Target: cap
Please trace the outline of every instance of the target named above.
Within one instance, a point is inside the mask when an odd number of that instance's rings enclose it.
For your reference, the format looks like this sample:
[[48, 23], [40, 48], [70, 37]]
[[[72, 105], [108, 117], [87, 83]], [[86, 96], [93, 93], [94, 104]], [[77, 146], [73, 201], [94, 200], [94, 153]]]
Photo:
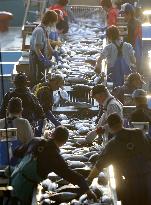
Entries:
[[57, 73], [52, 73], [54, 74], [48, 73], [47, 76], [48, 81], [55, 80], [60, 81], [64, 81], [64, 78], [61, 74]]
[[133, 5], [129, 3], [124, 3], [126, 4], [121, 5], [121, 9], [119, 13], [122, 13], [120, 14], [125, 13], [134, 13], [134, 6]]
[[139, 89], [135, 90], [132, 94], [132, 98], [146, 98], [147, 94], [146, 91], [145, 91], [142, 89]]
[[99, 85], [94, 86], [91, 91], [91, 96], [93, 97], [97, 94], [103, 93], [106, 92], [104, 93], [108, 92], [107, 88], [103, 85], [101, 84], [97, 84]]
[[26, 77], [25, 73], [20, 73], [16, 75], [14, 81], [15, 85], [16, 84], [24, 85], [28, 83], [27, 79], [27, 75]]
[[145, 84], [144, 80], [143, 82], [143, 77], [138, 73], [132, 73], [127, 77], [127, 81], [132, 82], [136, 80], [138, 80], [143, 84]]

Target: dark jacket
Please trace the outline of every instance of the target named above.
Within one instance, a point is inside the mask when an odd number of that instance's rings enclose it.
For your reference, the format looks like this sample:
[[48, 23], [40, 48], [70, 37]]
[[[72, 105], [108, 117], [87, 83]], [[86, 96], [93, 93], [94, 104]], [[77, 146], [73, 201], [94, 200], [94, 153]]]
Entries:
[[[79, 174], [71, 170], [63, 158], [60, 154], [60, 150], [59, 149], [53, 141], [52, 139], [47, 140], [49, 141], [45, 141], [44, 150], [38, 157], [38, 173], [41, 178], [45, 179], [50, 172], [55, 172], [57, 175], [71, 183], [75, 185], [77, 185], [81, 188], [81, 192], [84, 193], [89, 189], [87, 184], [83, 177]], [[28, 152], [31, 152], [31, 150], [34, 150], [35, 153], [35, 148], [34, 148], [39, 139], [35, 138], [37, 139], [33, 139], [28, 148]]]
[[133, 87], [129, 84], [125, 83], [123, 86], [119, 86], [114, 88], [112, 94], [115, 98], [119, 100], [123, 105], [124, 103], [124, 94], [132, 94], [135, 89], [138, 89], [134, 87]]
[[136, 109], [131, 113], [130, 117], [130, 121], [133, 122], [149, 122], [150, 126], [151, 124], [151, 109], [148, 108], [147, 105], [144, 105], [136, 107]]
[[0, 111], [0, 118], [4, 118], [6, 113], [6, 111], [8, 104], [9, 100], [13, 97], [17, 97], [21, 98], [22, 102], [23, 110], [22, 114], [23, 118], [24, 118], [28, 119], [30, 123], [34, 123], [32, 122], [43, 118], [44, 117], [44, 113], [42, 108], [40, 104], [39, 103], [38, 99], [30, 92], [28, 88], [17, 88], [7, 93], [6, 94], [2, 103]]
[[[99, 170], [111, 164], [113, 165], [116, 182], [117, 192], [118, 198], [124, 201], [126, 205], [130, 204], [137, 205], [151, 205], [151, 194], [150, 196], [151, 188], [151, 140], [144, 136], [141, 130], [137, 129], [127, 129], [125, 128], [118, 132], [115, 137], [114, 137], [108, 142], [103, 151], [100, 155], [98, 162], [96, 164], [97, 169]], [[132, 200], [133, 198], [133, 204]]]

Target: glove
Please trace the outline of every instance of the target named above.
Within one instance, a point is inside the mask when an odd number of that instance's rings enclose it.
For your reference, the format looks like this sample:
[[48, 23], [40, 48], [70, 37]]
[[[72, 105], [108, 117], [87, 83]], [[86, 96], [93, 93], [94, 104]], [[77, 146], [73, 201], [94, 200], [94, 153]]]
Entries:
[[59, 61], [62, 62], [59, 56], [57, 51], [54, 51], [53, 54], [54, 58], [55, 57], [57, 63], [57, 65]]
[[47, 67], [51, 67], [52, 66], [52, 62], [48, 59], [42, 55], [39, 56], [39, 61], [43, 63], [43, 64], [47, 69]]
[[100, 30], [101, 32], [105, 32], [107, 28], [107, 26], [103, 27], [101, 27]]
[[92, 143], [97, 135], [97, 134], [96, 130], [92, 130], [94, 131], [91, 131], [87, 134], [86, 139], [87, 144], [88, 143]]

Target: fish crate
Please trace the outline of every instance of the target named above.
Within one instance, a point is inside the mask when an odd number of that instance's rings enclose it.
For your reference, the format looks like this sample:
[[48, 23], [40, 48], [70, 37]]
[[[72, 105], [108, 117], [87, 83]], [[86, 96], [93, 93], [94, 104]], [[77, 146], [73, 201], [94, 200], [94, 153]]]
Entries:
[[75, 20], [77, 20], [79, 22], [80, 20], [80, 22], [84, 21], [84, 22], [88, 20], [89, 18], [92, 22], [94, 20], [98, 22], [102, 22], [103, 20], [105, 23], [105, 13], [102, 8], [101, 6], [95, 6], [79, 5], [69, 5], [68, 7], [67, 5], [67, 10], [69, 14], [69, 21], [70, 19], [70, 15], [71, 13]]

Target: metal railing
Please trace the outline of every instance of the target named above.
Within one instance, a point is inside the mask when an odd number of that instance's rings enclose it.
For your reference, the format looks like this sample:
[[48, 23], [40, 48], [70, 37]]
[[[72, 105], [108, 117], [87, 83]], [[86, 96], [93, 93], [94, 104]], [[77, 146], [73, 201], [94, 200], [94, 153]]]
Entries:
[[72, 13], [75, 19], [78, 20], [76, 19], [85, 20], [89, 19], [93, 20], [91, 19], [97, 20], [101, 20], [103, 15], [105, 15], [105, 14], [101, 6], [95, 6], [79, 5], [68, 5], [66, 8], [69, 13], [69, 17], [70, 17], [70, 13]]

